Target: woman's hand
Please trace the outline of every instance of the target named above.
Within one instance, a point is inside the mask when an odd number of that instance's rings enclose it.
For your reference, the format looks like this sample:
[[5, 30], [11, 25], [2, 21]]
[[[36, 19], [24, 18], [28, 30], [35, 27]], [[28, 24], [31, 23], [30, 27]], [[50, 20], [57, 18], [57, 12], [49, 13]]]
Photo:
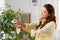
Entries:
[[15, 26], [19, 28], [24, 27], [25, 27], [25, 23], [22, 22], [18, 20], [12, 20], [12, 22]]
[[13, 20], [12, 22], [16, 27], [20, 28], [25, 31], [29, 33], [30, 33], [30, 30], [26, 28], [26, 24], [18, 20]]

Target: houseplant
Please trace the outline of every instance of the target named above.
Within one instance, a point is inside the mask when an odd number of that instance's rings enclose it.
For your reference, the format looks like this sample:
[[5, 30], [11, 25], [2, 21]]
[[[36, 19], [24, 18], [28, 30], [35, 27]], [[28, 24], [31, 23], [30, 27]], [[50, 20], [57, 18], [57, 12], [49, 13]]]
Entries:
[[1, 17], [0, 15], [0, 19], [1, 25], [0, 23], [1, 27], [1, 31], [5, 31], [3, 32], [9, 36], [4, 40], [20, 40], [21, 38], [25, 38], [25, 40], [27, 40], [27, 38], [31, 38], [29, 39], [33, 40], [29, 35], [28, 33], [22, 30], [21, 30], [19, 34], [17, 34], [16, 29], [16, 27], [10, 22], [14, 19], [15, 19], [19, 20], [23, 22], [25, 22], [22, 15], [21, 16], [22, 12], [21, 14], [20, 9], [17, 11], [12, 10], [10, 5], [7, 4], [6, 7], [7, 8], [3, 11]]
[[[0, 19], [1, 25], [0, 23], [1, 27], [1, 31], [5, 32], [4, 33], [4, 34], [8, 34], [6, 35], [7, 38], [4, 40], [19, 40], [23, 37], [23, 33], [25, 37], [27, 35], [27, 34], [28, 33], [21, 30], [21, 31], [18, 35], [16, 32], [16, 27], [10, 22], [14, 19], [16, 19], [21, 21], [24, 22], [23, 17], [22, 18], [20, 10], [16, 11], [12, 10], [10, 4], [9, 6], [7, 3], [6, 8], [1, 14], [3, 15], [0, 15]], [[13, 34], [12, 35], [12, 33], [13, 33]], [[13, 36], [14, 36], [14, 37], [13, 38]], [[8, 35], [8, 37], [7, 36]]]

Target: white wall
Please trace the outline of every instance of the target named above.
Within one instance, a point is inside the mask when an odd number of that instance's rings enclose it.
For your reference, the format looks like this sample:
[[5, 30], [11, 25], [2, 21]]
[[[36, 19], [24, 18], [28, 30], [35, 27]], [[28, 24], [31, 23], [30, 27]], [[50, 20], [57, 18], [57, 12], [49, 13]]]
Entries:
[[0, 0], [0, 8], [4, 8], [5, 7], [4, 3], [5, 5], [5, 0]]
[[0, 0], [0, 16], [1, 14], [1, 13], [3, 10], [5, 6], [5, 0]]
[[[60, 0], [58, 2], [58, 7], [59, 19], [59, 25], [60, 23]], [[60, 30], [60, 24], [58, 29]]]
[[58, 0], [58, 10], [59, 16], [58, 14], [59, 18], [59, 23], [58, 21], [59, 25], [56, 32], [57, 36], [56, 34], [56, 40], [60, 40], [60, 0]]
[[[7, 4], [10, 4], [12, 9], [14, 10], [18, 10], [20, 7], [21, 11], [28, 12], [32, 13], [31, 14], [31, 20], [32, 22], [35, 21], [40, 18], [40, 12], [41, 8], [45, 3], [49, 3], [53, 4], [56, 9], [56, 16], [59, 16], [57, 14], [57, 1], [55, 0], [38, 0], [37, 6], [33, 6], [32, 0], [5, 0], [6, 5]], [[58, 18], [59, 17], [57, 17], [57, 18]]]
[[39, 19], [39, 15], [38, 8], [39, 10], [38, 6], [33, 6], [32, 1], [33, 0], [6, 0], [6, 2], [4, 3], [11, 5], [11, 8], [14, 10], [18, 10], [20, 7], [21, 11], [32, 13], [31, 14], [31, 19], [32, 23], [34, 21], [36, 21], [36, 19]]

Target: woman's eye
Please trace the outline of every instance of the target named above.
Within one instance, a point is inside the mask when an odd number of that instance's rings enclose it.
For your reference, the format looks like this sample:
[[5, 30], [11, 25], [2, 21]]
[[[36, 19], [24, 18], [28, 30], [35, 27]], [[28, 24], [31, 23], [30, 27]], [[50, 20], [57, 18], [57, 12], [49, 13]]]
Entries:
[[45, 13], [47, 12], [42, 12]]

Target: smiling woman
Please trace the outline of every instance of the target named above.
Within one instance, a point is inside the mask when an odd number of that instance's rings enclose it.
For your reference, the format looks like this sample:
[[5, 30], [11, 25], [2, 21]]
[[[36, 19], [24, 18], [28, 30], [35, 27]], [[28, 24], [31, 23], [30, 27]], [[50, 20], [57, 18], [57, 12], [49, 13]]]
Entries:
[[56, 28], [56, 20], [55, 11], [54, 7], [50, 4], [45, 4], [43, 7], [41, 12], [42, 16], [40, 20], [36, 22], [28, 24], [26, 23], [24, 23], [18, 20], [14, 20], [14, 23], [13, 23], [16, 27], [20, 28], [25, 31], [31, 34], [31, 37], [35, 37], [35, 40], [53, 40], [52, 35]]

